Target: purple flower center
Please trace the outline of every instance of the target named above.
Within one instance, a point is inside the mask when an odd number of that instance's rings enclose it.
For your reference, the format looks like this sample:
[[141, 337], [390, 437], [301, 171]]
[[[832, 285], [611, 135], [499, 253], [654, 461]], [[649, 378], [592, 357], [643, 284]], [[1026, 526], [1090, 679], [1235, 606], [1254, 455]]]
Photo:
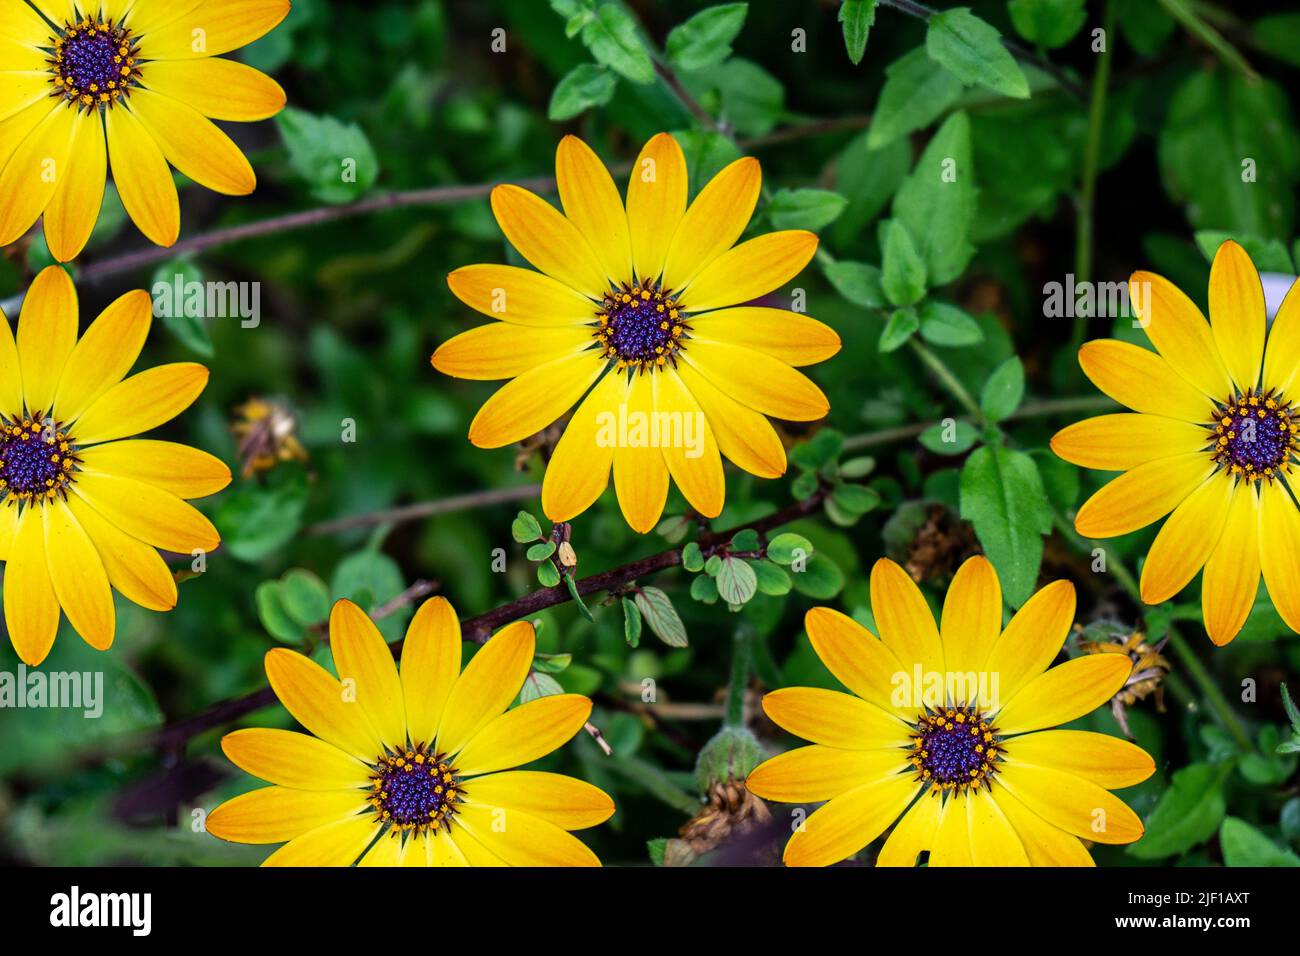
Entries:
[[369, 801], [383, 821], [403, 831], [420, 831], [437, 828], [452, 814], [459, 795], [455, 771], [444, 759], [431, 753], [422, 744], [397, 753], [381, 756], [376, 763], [371, 777], [372, 789]]
[[671, 292], [662, 290], [654, 282], [643, 285], [622, 286], [606, 294], [597, 315], [599, 321], [596, 336], [605, 356], [618, 362], [620, 367], [647, 368], [661, 367], [670, 362], [675, 362], [674, 355], [682, 346], [683, 338], [689, 329]]
[[1273, 393], [1255, 394], [1253, 390], [1230, 399], [1219, 407], [1214, 419], [1213, 459], [1233, 474], [1250, 480], [1271, 479], [1287, 468], [1296, 444], [1296, 434], [1299, 429], [1291, 404]]
[[130, 32], [123, 27], [99, 20], [85, 19], [74, 25], [69, 25], [54, 42], [51, 68], [56, 94], [64, 97], [70, 104], [86, 108], [111, 105], [129, 90], [140, 73], [136, 67], [137, 53]]
[[994, 762], [998, 752], [997, 732], [979, 712], [970, 707], [941, 708], [920, 716], [913, 737], [913, 749], [910, 759], [923, 780], [931, 781], [945, 790], [961, 789], [978, 784], [995, 772]]
[[40, 500], [57, 496], [70, 481], [77, 460], [68, 437], [55, 422], [48, 422], [37, 419], [0, 420], [0, 495], [13, 497], [19, 501]]

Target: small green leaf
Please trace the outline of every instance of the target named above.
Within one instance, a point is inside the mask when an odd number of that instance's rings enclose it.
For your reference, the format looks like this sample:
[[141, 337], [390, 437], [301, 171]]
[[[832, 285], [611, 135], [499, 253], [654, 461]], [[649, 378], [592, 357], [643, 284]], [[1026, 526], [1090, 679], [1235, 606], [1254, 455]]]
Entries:
[[1209, 839], [1218, 829], [1225, 813], [1225, 801], [1222, 788], [1225, 770], [1210, 764], [1199, 763], [1190, 765], [1174, 773], [1170, 784], [1147, 819], [1145, 836], [1128, 848], [1127, 853], [1137, 859], [1156, 860], [1178, 855]]
[[842, 462], [839, 467], [839, 475], [845, 479], [862, 479], [874, 471], [876, 464], [875, 458], [868, 456], [860, 456]]
[[287, 612], [283, 603], [280, 581], [264, 581], [255, 589], [254, 598], [259, 618], [263, 627], [271, 637], [283, 643], [294, 644], [299, 642], [303, 634], [303, 627], [295, 622]]
[[529, 561], [537, 562], [546, 560], [552, 556], [557, 549], [557, 543], [551, 540], [531, 545], [526, 552], [526, 556]]
[[586, 21], [582, 29], [582, 40], [597, 61], [637, 84], [650, 84], [656, 79], [653, 64], [632, 17], [619, 4], [607, 3], [597, 8], [595, 16]]
[[823, 428], [806, 441], [794, 446], [789, 455], [791, 463], [804, 470], [815, 471], [833, 462], [843, 450], [844, 439], [842, 433], [834, 429]]
[[831, 493], [830, 500], [834, 502], [837, 507], [856, 518], [865, 514], [877, 507], [881, 500], [880, 494], [874, 489], [858, 484], [839, 484]]
[[900, 308], [892, 312], [883, 330], [878, 342], [878, 350], [885, 354], [895, 351], [906, 343], [918, 329], [919, 321], [915, 310], [908, 308]]
[[[685, 647], [689, 644], [685, 627], [667, 594], [659, 588], [646, 587], [638, 590], [635, 596], [635, 605], [653, 633], [669, 647]], [[703, 577], [694, 580], [711, 580]]]
[[[184, 346], [205, 357], [212, 357], [214, 350], [207, 327], [206, 288], [203, 284], [204, 278], [201, 268], [188, 258], [179, 257], [160, 264], [152, 275], [151, 290], [154, 314], [162, 319], [165, 326]], [[201, 294], [196, 298], [191, 294], [197, 288]]]
[[927, 54], [964, 83], [983, 85], [1009, 97], [1024, 98], [1029, 97], [1029, 87], [1023, 72], [1003, 44], [998, 30], [970, 12], [969, 8], [953, 8], [929, 17], [926, 45]]
[[1084, 0], [1009, 0], [1008, 13], [1017, 32], [1032, 44], [1048, 49], [1055, 49], [1065, 45], [1074, 37], [1085, 22], [1086, 14]]
[[1018, 408], [1023, 397], [1025, 383], [1023, 365], [1018, 357], [1012, 356], [996, 368], [986, 382], [981, 394], [980, 403], [982, 413], [988, 421], [995, 423], [1004, 420]]
[[1279, 847], [1263, 833], [1240, 819], [1229, 816], [1223, 820], [1219, 835], [1224, 861], [1228, 867], [1300, 867], [1300, 856], [1290, 850]]
[[757, 580], [754, 570], [747, 561], [738, 558], [728, 557], [723, 560], [716, 577], [719, 596], [731, 606], [740, 606], [748, 602], [757, 591]]
[[700, 575], [691, 580], [690, 595], [694, 600], [707, 604], [714, 604], [718, 599], [718, 592], [715, 579], [707, 575]]
[[542, 537], [541, 527], [536, 519], [529, 513], [525, 511], [520, 511], [512, 523], [511, 529], [513, 538], [516, 542], [525, 544], [536, 541]]
[[920, 333], [925, 340], [937, 346], [960, 347], [978, 344], [984, 340], [983, 332], [976, 320], [959, 307], [936, 301], [928, 301], [922, 307], [920, 313]]
[[576, 580], [571, 573], [565, 573], [563, 578], [572, 599], [582, 615], [589, 621], [593, 623], [596, 622], [594, 616], [584, 601], [578, 589]]
[[746, 552], [756, 550], [759, 546], [759, 537], [758, 532], [752, 529], [745, 529], [734, 535], [729, 543], [730, 550], [735, 551]]
[[554, 587], [560, 583], [560, 576], [559, 572], [551, 562], [547, 561], [542, 563], [537, 566], [537, 577], [540, 583], [546, 587]]
[[308, 627], [323, 622], [330, 614], [330, 595], [328, 587], [318, 576], [304, 569], [292, 569], [281, 578], [280, 597], [284, 608], [291, 618], [304, 627]]
[[882, 287], [889, 301], [896, 306], [909, 306], [920, 300], [926, 291], [926, 265], [919, 254], [907, 226], [897, 218], [889, 222], [885, 232], [882, 271]]
[[877, 0], [844, 0], [840, 8], [838, 18], [841, 24], [847, 52], [852, 63], [856, 65], [860, 63], [865, 53], [869, 32], [875, 20]]
[[542, 697], [563, 694], [565, 690], [556, 679], [548, 674], [536, 671], [532, 671], [525, 680], [519, 696], [519, 703], [524, 704]]
[[808, 597], [818, 600], [831, 600], [843, 590], [845, 581], [843, 573], [836, 563], [824, 554], [812, 557], [801, 571], [796, 564], [792, 569], [792, 579], [795, 590]]
[[965, 462], [960, 477], [960, 511], [962, 518], [971, 522], [986, 553], [998, 572], [1006, 601], [1017, 607], [1029, 598], [1037, 581], [1043, 552], [1043, 537], [1051, 530], [1053, 517], [1036, 465], [1027, 454], [1000, 446], [985, 445], [975, 450]]
[[792, 588], [792, 584], [790, 576], [785, 570], [770, 560], [763, 559], [751, 563], [756, 576], [758, 591], [764, 594], [775, 596], [780, 596], [789, 593]]
[[887, 302], [882, 285], [880, 269], [870, 264], [848, 261], [837, 261], [825, 266], [824, 270], [825, 274], [838, 293], [851, 303], [868, 308], [880, 308], [885, 306]]
[[572, 663], [572, 655], [565, 653], [560, 654], [536, 654], [533, 663], [533, 669], [540, 672], [550, 674], [558, 674], [564, 672]]
[[365, 132], [355, 123], [346, 124], [330, 116], [313, 114], [288, 106], [275, 117], [288, 152], [290, 166], [307, 184], [313, 196], [326, 203], [338, 204], [352, 201], [364, 195], [377, 179], [379, 168], [377, 156]]
[[695, 542], [690, 542], [682, 549], [682, 563], [685, 570], [693, 573], [701, 571], [704, 567], [704, 559], [699, 545]]
[[743, 27], [748, 8], [748, 3], [741, 2], [718, 5], [704, 9], [670, 31], [666, 40], [665, 49], [668, 58], [675, 68], [687, 71], [694, 71], [718, 64], [727, 59], [732, 54], [731, 43]]
[[843, 195], [827, 190], [806, 188], [797, 190], [781, 189], [774, 195], [767, 209], [771, 224], [778, 229], [798, 229], [818, 231], [835, 221], [847, 207], [848, 201]]
[[607, 68], [595, 64], [581, 64], [566, 74], [555, 88], [548, 109], [549, 120], [560, 122], [574, 118], [589, 109], [607, 104], [615, 93], [616, 79]]
[[621, 605], [624, 615], [624, 631], [626, 643], [633, 648], [638, 647], [642, 630], [642, 617], [633, 600], [623, 596], [621, 600]]
[[919, 47], [894, 62], [886, 70], [885, 81], [868, 131], [867, 146], [872, 149], [878, 149], [916, 130], [926, 127], [956, 102], [963, 90], [962, 82], [928, 56], [924, 48]]
[[783, 565], [790, 565], [797, 561], [805, 561], [813, 555], [814, 551], [813, 545], [805, 538], [799, 534], [787, 532], [778, 535], [770, 540], [767, 549], [767, 557], [773, 561]]
[[971, 448], [979, 436], [979, 432], [973, 425], [963, 420], [949, 419], [932, 426], [920, 434], [918, 441], [928, 450], [937, 454], [948, 455], [955, 455], [963, 453]]

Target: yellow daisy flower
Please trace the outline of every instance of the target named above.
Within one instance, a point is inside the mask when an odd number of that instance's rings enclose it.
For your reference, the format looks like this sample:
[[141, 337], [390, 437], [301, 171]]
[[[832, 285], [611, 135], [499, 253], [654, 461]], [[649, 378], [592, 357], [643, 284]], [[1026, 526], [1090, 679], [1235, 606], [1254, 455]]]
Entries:
[[276, 729], [240, 729], [222, 739], [223, 752], [240, 768], [274, 784], [228, 800], [207, 816], [206, 831], [226, 841], [254, 844], [284, 843], [262, 865], [296, 866], [600, 866], [598, 858], [569, 831], [598, 826], [615, 812], [611, 797], [590, 784], [556, 773], [511, 770], [554, 751], [581, 730], [593, 706], [588, 698], [572, 693], [541, 697], [507, 711], [527, 677], [534, 658], [534, 631], [528, 622], [513, 623], [491, 638], [461, 672], [462, 637], [456, 614], [445, 598], [432, 598], [419, 609], [407, 630], [399, 674], [390, 649], [369, 617], [351, 601], [336, 602], [330, 618], [330, 646], [339, 680], [304, 655], [280, 648], [267, 652], [265, 663], [270, 685], [286, 708], [311, 735]]
[[911, 867], [926, 850], [930, 866], [1091, 866], [1091, 858], [1082, 841], [1125, 845], [1144, 833], [1139, 817], [1108, 790], [1139, 784], [1155, 770], [1145, 751], [1117, 737], [1085, 731], [1047, 729], [1083, 716], [1109, 700], [1129, 676], [1130, 663], [1124, 655], [1088, 655], [1052, 667], [1074, 620], [1075, 594], [1069, 581], [1054, 581], [1032, 596], [1002, 629], [1002, 595], [994, 567], [980, 555], [963, 563], [947, 592], [939, 628], [920, 590], [896, 563], [879, 560], [871, 572], [871, 601], [880, 638], [845, 615], [824, 607], [809, 611], [805, 628], [819, 658], [852, 693], [801, 687], [778, 690], [765, 696], [762, 707], [776, 724], [813, 744], [780, 754], [757, 767], [748, 777], [748, 789], [766, 799], [788, 803], [827, 802], [798, 825], [783, 854], [787, 866], [830, 865], [854, 855], [896, 823], [880, 852], [876, 865]]
[[1281, 306], [1266, 341], [1266, 305], [1258, 272], [1242, 247], [1229, 240], [1219, 247], [1211, 266], [1208, 323], [1193, 302], [1164, 277], [1139, 271], [1130, 278], [1130, 301], [1156, 351], [1111, 339], [1087, 342], [1078, 356], [1084, 372], [1102, 391], [1133, 411], [1086, 419], [1055, 434], [1050, 446], [1059, 457], [1082, 467], [1124, 472], [1095, 493], [1079, 510], [1074, 523], [1078, 533], [1094, 540], [1127, 534], [1169, 515], [1153, 542], [1142, 569], [1140, 588], [1143, 601], [1155, 605], [1176, 595], [1204, 568], [1202, 598], [1204, 625], [1214, 644], [1225, 645], [1239, 633], [1256, 599], [1261, 571], [1276, 609], [1292, 630], [1300, 631], [1300, 514], [1287, 488], [1294, 475], [1300, 417], [1293, 386], [1300, 367], [1300, 295], [1293, 287]]
[[126, 211], [151, 242], [170, 247], [179, 233], [179, 203], [169, 163], [196, 183], [227, 195], [245, 195], [255, 188], [255, 174], [241, 151], [211, 120], [247, 122], [272, 117], [286, 100], [280, 85], [253, 68], [219, 56], [256, 40], [277, 25], [290, 10], [289, 0], [0, 0], [0, 239], [0, 246], [16, 241], [44, 214], [44, 231], [50, 251], [60, 262], [74, 258], [83, 248], [98, 217], [109, 165]]
[[152, 317], [150, 296], [141, 290], [126, 293], [107, 307], [78, 339], [78, 301], [73, 283], [62, 267], [49, 266], [36, 277], [24, 298], [16, 338], [0, 312], [0, 561], [4, 561], [3, 607], [10, 638], [21, 660], [34, 667], [44, 660], [54, 642], [62, 610], [75, 630], [95, 649], [108, 649], [116, 633], [112, 588], [142, 607], [165, 612], [177, 604], [174, 576], [156, 549], [187, 554], [214, 551], [221, 539], [212, 524], [185, 500], [208, 496], [225, 488], [232, 477], [228, 466], [207, 453], [169, 442], [129, 438], [171, 421], [196, 399], [208, 382], [208, 370], [199, 364], [179, 363], [151, 368], [126, 378], [147, 337]]
[[512, 379], [485, 403], [471, 424], [469, 438], [477, 446], [496, 449], [542, 431], [581, 400], [549, 462], [542, 491], [543, 509], [552, 521], [569, 520], [587, 509], [607, 487], [611, 470], [621, 510], [631, 527], [642, 533], [654, 528], [664, 508], [670, 476], [693, 507], [708, 518], [719, 515], [726, 497], [721, 455], [758, 477], [778, 477], [786, 468], [785, 448], [766, 416], [799, 421], [819, 420], [830, 408], [821, 390], [793, 367], [817, 363], [839, 351], [840, 339], [832, 329], [798, 312], [742, 305], [779, 288], [799, 273], [817, 251], [817, 236], [800, 230], [774, 232], [734, 245], [751, 219], [762, 186], [759, 162], [747, 156], [730, 164], [704, 186], [689, 207], [686, 161], [674, 137], [662, 132], [646, 143], [633, 167], [625, 202], [598, 156], [579, 139], [567, 135], [556, 150], [558, 190], [564, 214], [528, 190], [505, 184], [492, 191], [492, 209], [509, 242], [539, 272], [505, 265], [472, 265], [452, 272], [447, 280], [457, 299], [497, 321], [460, 334], [437, 349], [432, 364], [443, 373], [467, 379]]

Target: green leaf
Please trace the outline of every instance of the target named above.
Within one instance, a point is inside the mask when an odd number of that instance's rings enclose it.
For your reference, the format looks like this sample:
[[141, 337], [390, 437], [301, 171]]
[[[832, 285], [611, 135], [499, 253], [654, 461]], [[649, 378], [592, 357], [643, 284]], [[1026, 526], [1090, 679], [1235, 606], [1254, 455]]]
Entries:
[[1297, 707], [1291, 696], [1287, 685], [1283, 682], [1281, 689], [1284, 708], [1287, 716], [1296, 734], [1300, 734], [1300, 708]]
[[736, 57], [708, 69], [683, 75], [682, 82], [704, 102], [721, 100], [716, 112], [720, 121], [729, 125], [742, 136], [763, 136], [770, 132], [782, 118], [784, 111], [784, 87], [779, 80], [757, 63], [740, 57]]
[[981, 411], [987, 420], [994, 423], [1004, 420], [1018, 408], [1023, 397], [1025, 383], [1023, 365], [1018, 357], [1012, 356], [996, 368], [987, 380], [981, 393], [980, 402]]
[[1293, 66], [1300, 66], [1300, 13], [1280, 13], [1258, 18], [1251, 24], [1249, 38], [1250, 46]]
[[753, 568], [743, 559], [728, 557], [723, 560], [716, 577], [719, 596], [731, 606], [736, 607], [746, 604], [757, 592], [757, 579]]
[[758, 532], [752, 529], [745, 529], [736, 533], [732, 538], [728, 546], [731, 551], [736, 551], [745, 552], [757, 550], [760, 542]]
[[620, 601], [624, 616], [624, 634], [626, 643], [633, 648], [638, 647], [642, 631], [642, 617], [633, 600], [623, 596]]
[[795, 590], [808, 597], [818, 600], [831, 600], [843, 590], [845, 581], [843, 573], [836, 563], [822, 553], [810, 558], [802, 571], [792, 567], [792, 579]]
[[970, 140], [970, 124], [965, 112], [952, 114], [942, 125], [926, 147], [912, 172], [895, 197], [892, 208], [894, 218], [906, 226], [926, 267], [926, 280], [931, 287], [941, 285], [961, 275], [974, 252], [969, 237], [975, 213], [976, 198]]
[[928, 55], [965, 83], [982, 85], [1010, 97], [1026, 99], [1029, 95], [1029, 87], [1023, 72], [1003, 44], [998, 30], [970, 12], [969, 8], [953, 8], [930, 16], [927, 32], [926, 48]]
[[1048, 49], [1055, 49], [1065, 45], [1075, 36], [1086, 20], [1086, 14], [1084, 0], [1009, 0], [1008, 13], [1017, 32], [1032, 44]]
[[511, 530], [514, 540], [519, 543], [524, 544], [536, 541], [542, 537], [541, 527], [536, 518], [526, 511], [521, 510], [512, 523]]
[[867, 136], [867, 147], [878, 149], [916, 130], [926, 127], [956, 102], [963, 90], [962, 82], [928, 56], [924, 48], [917, 48], [894, 62], [886, 70], [885, 80]]
[[890, 315], [878, 341], [878, 351], [886, 354], [896, 350], [906, 343], [917, 330], [920, 325], [915, 310], [908, 308], [894, 310]]
[[965, 420], [952, 419], [946, 422], [939, 422], [922, 432], [918, 439], [922, 446], [934, 453], [944, 455], [954, 455], [961, 454], [970, 449], [979, 437], [979, 430]]
[[1194, 36], [1214, 51], [1221, 60], [1252, 82], [1259, 79], [1246, 60], [1223, 36], [1217, 29], [1204, 19], [1198, 13], [1187, 0], [1159, 0], [1160, 4], [1169, 15], [1179, 22]]
[[242, 561], [255, 562], [267, 557], [294, 537], [299, 530], [307, 498], [307, 483], [302, 471], [277, 471], [271, 481], [264, 485], [249, 482], [237, 483], [217, 508], [214, 523], [222, 530], [224, 551]]
[[[187, 348], [207, 358], [215, 354], [206, 324], [206, 291], [203, 285], [204, 277], [201, 268], [188, 258], [179, 257], [160, 264], [152, 275], [151, 290], [155, 315], [161, 318], [167, 329]], [[196, 300], [191, 298], [188, 291], [196, 288], [204, 291], [203, 297]], [[160, 309], [160, 303], [165, 303], [168, 307]]]
[[560, 654], [536, 654], [533, 663], [533, 669], [546, 674], [561, 674], [572, 665], [572, 655], [567, 653]]
[[807, 560], [814, 554], [813, 544], [801, 535], [787, 532], [777, 535], [769, 541], [766, 553], [769, 559], [783, 565], [789, 565], [798, 560]]
[[[667, 645], [673, 647], [687, 647], [689, 642], [685, 628], [669, 596], [659, 588], [651, 587], [643, 587], [637, 591], [634, 598], [636, 607], [654, 634]], [[712, 580], [707, 578], [697, 578], [696, 580]]]
[[1146, 821], [1146, 834], [1126, 850], [1129, 855], [1141, 860], [1157, 860], [1181, 854], [1206, 841], [1218, 830], [1224, 817], [1226, 806], [1222, 788], [1225, 772], [1222, 767], [1201, 763], [1189, 765], [1174, 773], [1169, 786]]
[[1043, 537], [1051, 530], [1053, 518], [1036, 465], [1028, 455], [999, 446], [982, 446], [974, 451], [963, 466], [960, 477], [960, 512], [963, 519], [970, 521], [989, 559], [997, 570], [1006, 600], [1014, 606], [1019, 606], [1032, 594], [1037, 580], [1043, 552]]
[[581, 64], [566, 74], [555, 88], [548, 109], [549, 120], [560, 122], [574, 118], [589, 109], [607, 104], [615, 93], [616, 79], [607, 68], [595, 64]]
[[799, 229], [818, 231], [836, 220], [849, 204], [846, 198], [832, 191], [817, 189], [799, 189], [795, 190], [781, 189], [773, 196], [767, 210], [772, 225], [778, 229]]
[[982, 329], [974, 318], [959, 307], [938, 301], [928, 301], [922, 307], [920, 313], [920, 333], [924, 339], [937, 346], [962, 347], [981, 343], [984, 338]]
[[1224, 861], [1228, 867], [1300, 867], [1300, 856], [1290, 850], [1279, 847], [1262, 832], [1236, 817], [1229, 816], [1224, 819], [1219, 834]]
[[716, 582], [713, 577], [706, 575], [700, 575], [691, 580], [690, 595], [694, 600], [707, 604], [717, 603], [718, 595]]
[[855, 518], [859, 517], [869, 512], [878, 506], [881, 500], [880, 494], [874, 489], [858, 484], [840, 484], [835, 487], [831, 494], [830, 499], [840, 509]]
[[882, 287], [889, 301], [896, 306], [909, 306], [920, 300], [926, 291], [926, 265], [918, 253], [912, 237], [906, 225], [897, 218], [888, 223], [885, 233], [885, 243], [882, 268]]
[[838, 293], [851, 303], [868, 308], [883, 308], [887, 303], [882, 285], [880, 269], [870, 264], [847, 261], [836, 261], [825, 266], [825, 274]]
[[297, 644], [303, 636], [303, 627], [292, 619], [286, 610], [283, 602], [280, 581], [264, 581], [254, 591], [254, 599], [260, 622], [269, 635], [278, 641], [289, 644]]
[[687, 71], [694, 71], [720, 63], [732, 54], [731, 43], [743, 27], [749, 4], [741, 2], [719, 5], [704, 9], [670, 31], [666, 40], [665, 48], [668, 59], [676, 68]]
[[844, 0], [839, 10], [838, 19], [842, 26], [842, 30], [848, 55], [852, 63], [856, 65], [860, 63], [865, 53], [869, 31], [875, 20], [877, 0]]
[[704, 567], [704, 561], [700, 547], [696, 542], [690, 542], [682, 549], [682, 563], [685, 570], [693, 573], [701, 571]]
[[526, 552], [526, 556], [529, 561], [536, 562], [543, 561], [551, 557], [557, 549], [557, 543], [551, 540], [531, 545]]
[[536, 574], [539, 582], [545, 587], [555, 587], [560, 583], [561, 577], [559, 572], [552, 562], [548, 561], [538, 564]]
[[837, 247], [852, 248], [867, 227], [888, 204], [907, 175], [913, 163], [913, 153], [907, 140], [900, 138], [878, 149], [871, 148], [868, 141], [869, 133], [864, 131], [852, 139], [835, 159], [834, 190], [848, 200], [848, 205], [829, 231], [829, 238]]
[[330, 595], [328, 587], [318, 576], [305, 569], [292, 569], [281, 578], [280, 587], [280, 598], [284, 609], [293, 620], [303, 627], [308, 627], [326, 621], [330, 612]]
[[1232, 240], [1240, 244], [1250, 257], [1256, 268], [1261, 272], [1275, 272], [1292, 274], [1296, 271], [1285, 243], [1277, 239], [1266, 239], [1262, 237], [1218, 230], [1200, 230], [1195, 233], [1194, 238], [1199, 248], [1208, 261], [1212, 262], [1219, 248], [1225, 241]]
[[818, 470], [836, 460], [843, 449], [844, 441], [842, 433], [832, 428], [822, 428], [809, 439], [795, 446], [790, 453], [790, 461], [800, 469], [809, 470]]
[[766, 595], [780, 596], [789, 593], [792, 588], [791, 576], [781, 567], [769, 560], [764, 559], [752, 562], [752, 566], [756, 577], [758, 591]]
[[619, 4], [605, 3], [598, 8], [595, 15], [584, 24], [582, 31], [582, 40], [597, 61], [637, 84], [648, 84], [654, 82], [655, 74], [652, 61], [638, 31], [637, 26], [628, 13]]
[[312, 195], [323, 202], [334, 204], [350, 202], [363, 196], [377, 179], [379, 168], [377, 156], [365, 132], [355, 123], [346, 124], [330, 116], [312, 114], [289, 106], [275, 117], [288, 152], [290, 166], [308, 185]]
[[[347, 556], [337, 565], [331, 578], [330, 589], [335, 598], [347, 598], [356, 602], [368, 613], [400, 594], [407, 584], [398, 564], [388, 555], [369, 549]], [[404, 608], [376, 623], [386, 640], [391, 642], [401, 636], [405, 622], [412, 612], [410, 608]]]
[[542, 697], [563, 694], [565, 690], [556, 679], [548, 674], [533, 670], [526, 678], [519, 694], [519, 703], [524, 704]]

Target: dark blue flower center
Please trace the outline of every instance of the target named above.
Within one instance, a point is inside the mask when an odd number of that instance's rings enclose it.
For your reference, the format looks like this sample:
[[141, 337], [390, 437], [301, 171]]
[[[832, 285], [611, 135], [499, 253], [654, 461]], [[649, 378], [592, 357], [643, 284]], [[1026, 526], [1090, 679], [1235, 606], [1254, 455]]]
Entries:
[[422, 745], [380, 757], [371, 776], [372, 790], [369, 800], [382, 820], [403, 831], [421, 831], [437, 828], [453, 813], [459, 794], [455, 771], [445, 760], [429, 751]]
[[71, 104], [86, 108], [111, 105], [127, 92], [139, 74], [135, 46], [130, 31], [109, 21], [86, 19], [74, 25], [69, 25], [54, 43], [51, 65], [56, 95], [61, 95]]
[[995, 772], [995, 759], [998, 753], [997, 732], [979, 712], [969, 706], [928, 711], [919, 718], [912, 738], [914, 746], [909, 758], [923, 780], [930, 781], [945, 790], [959, 790], [979, 784]]
[[45, 500], [60, 494], [72, 478], [77, 459], [68, 437], [55, 422], [38, 419], [0, 420], [0, 495], [23, 501]]
[[1296, 434], [1299, 429], [1291, 404], [1271, 392], [1260, 394], [1250, 391], [1224, 402], [1217, 411], [1214, 423], [1215, 440], [1211, 450], [1214, 460], [1235, 475], [1251, 480], [1271, 479], [1287, 468], [1296, 444]]
[[618, 367], [649, 368], [661, 367], [675, 360], [674, 356], [689, 329], [673, 295], [652, 283], [641, 285], [623, 286], [606, 293], [597, 315], [599, 323], [595, 334], [605, 356], [618, 362]]

